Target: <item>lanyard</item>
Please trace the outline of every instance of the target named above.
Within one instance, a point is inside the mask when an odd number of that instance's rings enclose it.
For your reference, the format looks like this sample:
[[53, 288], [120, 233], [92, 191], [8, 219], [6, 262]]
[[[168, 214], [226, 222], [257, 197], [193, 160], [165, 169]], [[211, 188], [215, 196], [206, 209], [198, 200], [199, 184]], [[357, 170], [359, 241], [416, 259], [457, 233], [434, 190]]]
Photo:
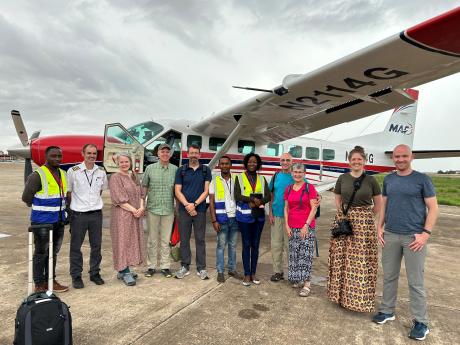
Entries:
[[253, 193], [254, 193], [256, 189], [257, 179], [257, 174], [256, 176], [256, 180], [254, 181], [252, 177], [253, 176], [250, 176], [247, 172], [246, 170], [245, 173], [252, 188]]
[[91, 181], [89, 178], [87, 174], [86, 170], [84, 170], [85, 175], [90, 187], [91, 188], [94, 176], [95, 173], [91, 174]]

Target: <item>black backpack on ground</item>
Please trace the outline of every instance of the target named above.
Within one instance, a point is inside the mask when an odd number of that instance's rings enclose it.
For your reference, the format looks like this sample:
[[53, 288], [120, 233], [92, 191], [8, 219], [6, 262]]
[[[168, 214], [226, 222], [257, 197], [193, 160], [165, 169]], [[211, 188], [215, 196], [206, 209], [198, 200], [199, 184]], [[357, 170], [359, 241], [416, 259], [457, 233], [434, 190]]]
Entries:
[[49, 269], [49, 279], [48, 283], [49, 291], [41, 293], [32, 293], [32, 253], [33, 231], [40, 228], [46, 228], [50, 234], [49, 263], [51, 269], [53, 267], [52, 236], [54, 227], [50, 224], [42, 224], [29, 226], [29, 264], [28, 297], [21, 304], [17, 312], [15, 322], [15, 335], [13, 345], [72, 345], [72, 321], [69, 307], [63, 302], [52, 292], [53, 284], [53, 270]]

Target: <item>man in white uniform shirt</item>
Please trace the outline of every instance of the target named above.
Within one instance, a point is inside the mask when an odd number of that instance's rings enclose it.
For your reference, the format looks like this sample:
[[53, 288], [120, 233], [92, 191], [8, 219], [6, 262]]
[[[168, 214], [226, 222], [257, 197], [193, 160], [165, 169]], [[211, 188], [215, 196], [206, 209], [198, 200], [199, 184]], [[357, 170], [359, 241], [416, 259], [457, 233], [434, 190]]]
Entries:
[[83, 259], [81, 249], [87, 230], [89, 235], [89, 241], [91, 250], [90, 255], [90, 268], [89, 272], [91, 281], [98, 285], [105, 284], [100, 274], [102, 231], [102, 214], [103, 202], [101, 196], [102, 191], [108, 189], [108, 183], [106, 174], [103, 168], [99, 167], [95, 163], [97, 156], [97, 147], [93, 144], [85, 144], [82, 150], [84, 161], [68, 170], [67, 175], [68, 191], [67, 196], [70, 201], [71, 217], [71, 235], [69, 259], [70, 263], [70, 274], [72, 278], [72, 284], [74, 288], [79, 289], [83, 288], [84, 284], [81, 276], [83, 268]]

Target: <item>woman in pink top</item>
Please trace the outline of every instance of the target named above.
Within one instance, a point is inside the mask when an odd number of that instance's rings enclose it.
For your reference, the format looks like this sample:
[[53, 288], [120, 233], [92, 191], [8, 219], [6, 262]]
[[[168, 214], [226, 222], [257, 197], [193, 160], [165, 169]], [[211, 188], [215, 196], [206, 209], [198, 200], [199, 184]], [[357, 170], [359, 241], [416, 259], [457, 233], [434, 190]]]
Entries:
[[288, 280], [292, 283], [294, 288], [301, 287], [299, 295], [305, 297], [309, 295], [310, 291], [310, 279], [312, 267], [314, 243], [315, 236], [314, 232], [315, 226], [315, 216], [318, 203], [316, 190], [313, 185], [305, 181], [305, 168], [303, 164], [294, 164], [292, 174], [295, 183], [286, 188], [284, 196], [285, 204], [284, 214], [285, 222], [285, 227], [289, 240]]

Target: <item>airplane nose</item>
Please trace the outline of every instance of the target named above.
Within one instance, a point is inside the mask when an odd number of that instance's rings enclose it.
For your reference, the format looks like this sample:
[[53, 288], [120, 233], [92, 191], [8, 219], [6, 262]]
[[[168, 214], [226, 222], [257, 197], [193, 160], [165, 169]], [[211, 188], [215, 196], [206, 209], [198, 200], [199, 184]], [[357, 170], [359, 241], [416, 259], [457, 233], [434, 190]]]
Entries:
[[22, 146], [18, 146], [10, 148], [7, 149], [9, 155], [12, 155], [21, 157], [26, 159], [30, 159], [31, 157], [30, 145], [25, 147], [21, 145]]

